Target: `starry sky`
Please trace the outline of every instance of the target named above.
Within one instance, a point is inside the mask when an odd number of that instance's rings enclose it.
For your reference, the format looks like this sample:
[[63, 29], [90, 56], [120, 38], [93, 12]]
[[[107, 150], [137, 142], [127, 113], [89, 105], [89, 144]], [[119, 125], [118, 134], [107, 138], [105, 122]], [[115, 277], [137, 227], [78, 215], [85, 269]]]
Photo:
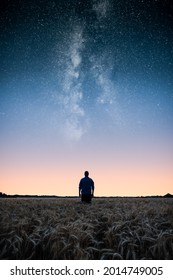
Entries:
[[169, 192], [173, 194], [173, 126], [173, 3], [169, 0], [40, 0], [33, 1], [25, 0], [3, 0], [0, 4], [0, 171], [0, 191], [10, 194], [33, 194], [78, 195], [78, 184], [85, 170], [90, 171], [90, 176], [95, 182], [95, 196], [120, 196], [163, 195]]

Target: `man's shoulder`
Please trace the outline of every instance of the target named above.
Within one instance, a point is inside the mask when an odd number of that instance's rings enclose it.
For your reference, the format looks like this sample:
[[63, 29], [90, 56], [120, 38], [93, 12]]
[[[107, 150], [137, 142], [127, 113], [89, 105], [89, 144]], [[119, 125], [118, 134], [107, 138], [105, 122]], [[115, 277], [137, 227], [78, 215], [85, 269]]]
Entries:
[[83, 177], [82, 179], [81, 177], [80, 183], [84, 182], [85, 181], [85, 177]]
[[83, 177], [80, 181], [80, 182], [84, 181], [89, 182], [87, 181], [94, 182], [94, 181], [89, 177]]

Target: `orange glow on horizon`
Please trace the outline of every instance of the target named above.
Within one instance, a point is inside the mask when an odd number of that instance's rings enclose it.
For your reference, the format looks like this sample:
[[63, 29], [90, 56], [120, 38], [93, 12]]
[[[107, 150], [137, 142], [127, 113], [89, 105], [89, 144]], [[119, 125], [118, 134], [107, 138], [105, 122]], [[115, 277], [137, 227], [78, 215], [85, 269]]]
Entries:
[[[173, 178], [173, 173], [171, 168], [163, 169], [163, 167], [153, 169], [147, 168], [144, 169], [139, 167], [127, 167], [122, 168], [120, 167], [106, 169], [100, 166], [96, 169], [90, 169], [90, 177], [95, 181], [95, 196], [137, 196], [158, 195], [162, 195], [173, 192], [172, 186]], [[73, 168], [68, 170], [55, 166], [50, 168], [44, 167], [32, 167], [27, 168], [23, 167], [3, 168], [3, 172], [0, 177], [0, 180], [2, 188], [0, 191], [9, 194], [57, 195], [64, 196], [78, 196], [78, 184], [83, 174], [84, 169], [77, 169]]]

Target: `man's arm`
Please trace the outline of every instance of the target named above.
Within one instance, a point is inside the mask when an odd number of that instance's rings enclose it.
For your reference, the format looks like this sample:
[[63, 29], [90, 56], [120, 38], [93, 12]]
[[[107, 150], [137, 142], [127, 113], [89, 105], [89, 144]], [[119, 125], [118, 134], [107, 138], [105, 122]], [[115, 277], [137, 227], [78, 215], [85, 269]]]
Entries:
[[81, 189], [82, 189], [81, 185], [81, 181], [80, 180], [79, 187], [79, 198], [81, 195]]
[[94, 198], [94, 181], [92, 181], [92, 188], [91, 186], [92, 190], [92, 195]]

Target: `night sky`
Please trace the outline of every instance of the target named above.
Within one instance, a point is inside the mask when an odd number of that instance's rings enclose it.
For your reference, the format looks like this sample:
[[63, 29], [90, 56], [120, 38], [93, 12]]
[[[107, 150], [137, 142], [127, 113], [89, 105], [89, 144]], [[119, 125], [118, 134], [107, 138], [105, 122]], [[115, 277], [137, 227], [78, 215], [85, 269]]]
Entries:
[[173, 191], [173, 89], [173, 4], [171, 0], [59, 0], [55, 1], [41, 0], [32, 1], [20, 0], [7, 0], [0, 3], [0, 163], [0, 191], [10, 194], [39, 194], [78, 195], [78, 183], [85, 170], [88, 170], [96, 185], [95, 195], [162, 195]]

